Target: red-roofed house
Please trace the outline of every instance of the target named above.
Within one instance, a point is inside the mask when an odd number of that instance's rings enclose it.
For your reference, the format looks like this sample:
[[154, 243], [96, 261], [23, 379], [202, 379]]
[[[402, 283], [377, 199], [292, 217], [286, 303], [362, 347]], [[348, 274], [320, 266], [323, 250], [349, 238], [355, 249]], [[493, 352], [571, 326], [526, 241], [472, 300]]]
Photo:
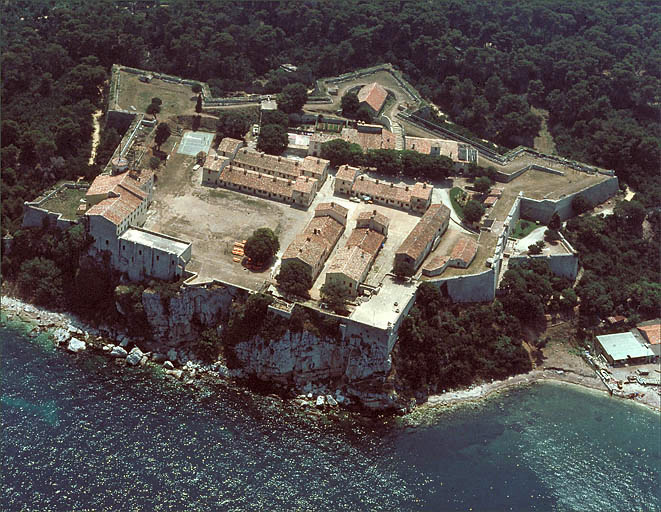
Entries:
[[370, 111], [373, 116], [377, 116], [383, 107], [388, 94], [385, 88], [375, 82], [374, 83], [363, 86], [358, 93], [358, 99], [361, 106], [366, 106]]

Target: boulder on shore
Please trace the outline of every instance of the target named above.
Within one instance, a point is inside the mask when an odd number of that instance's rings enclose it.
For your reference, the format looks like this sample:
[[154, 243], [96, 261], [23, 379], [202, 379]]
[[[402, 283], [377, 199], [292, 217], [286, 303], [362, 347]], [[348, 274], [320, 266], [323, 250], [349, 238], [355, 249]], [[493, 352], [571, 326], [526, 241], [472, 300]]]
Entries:
[[110, 352], [110, 356], [116, 358], [125, 358], [127, 355], [127, 351], [123, 348], [119, 346], [114, 346]]
[[128, 364], [133, 366], [139, 364], [141, 360], [144, 355], [140, 350], [138, 347], [134, 347], [128, 355], [126, 360]]
[[163, 364], [163, 368], [167, 370], [173, 370], [174, 368], [174, 366], [172, 362], [168, 360], [166, 360]]
[[84, 341], [80, 340], [77, 338], [71, 338], [68, 344], [67, 349], [72, 352], [76, 353], [82, 351], [86, 349], [86, 344]]
[[324, 406], [325, 402], [325, 398], [323, 395], [319, 395], [316, 399], [316, 407], [320, 408]]

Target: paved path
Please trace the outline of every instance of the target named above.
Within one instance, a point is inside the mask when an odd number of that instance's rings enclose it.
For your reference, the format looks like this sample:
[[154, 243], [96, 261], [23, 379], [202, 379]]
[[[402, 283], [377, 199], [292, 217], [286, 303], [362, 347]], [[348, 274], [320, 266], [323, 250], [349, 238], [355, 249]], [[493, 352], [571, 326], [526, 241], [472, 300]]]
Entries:
[[445, 188], [437, 188], [435, 187], [432, 194], [432, 203], [442, 203], [450, 209], [450, 218], [462, 232], [469, 234], [471, 232], [462, 226], [462, 222], [456, 213], [453, 207], [451, 202], [449, 193], [451, 189]]

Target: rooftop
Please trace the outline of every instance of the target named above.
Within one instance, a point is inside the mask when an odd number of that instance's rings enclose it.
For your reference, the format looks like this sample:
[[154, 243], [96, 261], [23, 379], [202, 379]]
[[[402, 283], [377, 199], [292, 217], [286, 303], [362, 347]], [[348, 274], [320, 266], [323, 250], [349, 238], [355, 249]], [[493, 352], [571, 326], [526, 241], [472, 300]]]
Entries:
[[273, 194], [277, 194], [286, 197], [292, 197], [293, 182], [287, 179], [273, 176], [272, 175], [249, 170], [234, 166], [226, 166], [222, 171], [220, 175], [220, 179], [238, 186], [243, 186]]
[[239, 150], [233, 160], [234, 164], [246, 168], [253, 167], [269, 174], [280, 173], [292, 178], [296, 177], [303, 174], [302, 165], [300, 161], [291, 159], [285, 157], [270, 155], [245, 148]]
[[205, 159], [204, 165], [204, 169], [216, 171], [220, 170], [230, 159], [217, 153], [213, 150], [211, 150]]
[[365, 252], [373, 256], [377, 254], [381, 246], [385, 240], [385, 236], [378, 232], [373, 230], [360, 228], [357, 228], [353, 230], [346, 243], [346, 247], [360, 247]]
[[379, 112], [381, 109], [387, 97], [387, 93], [386, 89], [376, 82], [363, 86], [358, 93], [358, 99], [360, 103], [367, 103], [374, 111]]
[[315, 215], [318, 216], [324, 215], [324, 212], [333, 211], [337, 212], [338, 214], [346, 219], [348, 214], [348, 209], [335, 202], [324, 202], [318, 204], [315, 209]]
[[349, 166], [345, 164], [339, 167], [336, 175], [336, 179], [348, 181], [353, 181], [360, 172], [358, 168]]
[[658, 322], [648, 325], [639, 324], [638, 329], [644, 337], [649, 344], [655, 345], [661, 343], [661, 323]]
[[603, 348], [614, 361], [623, 361], [629, 359], [654, 356], [654, 353], [648, 348], [644, 346], [637, 340], [633, 334], [629, 332], [597, 336], [597, 339]]
[[351, 143], [358, 144], [363, 150], [376, 149], [395, 149], [396, 140], [394, 134], [388, 130], [380, 126], [378, 130], [365, 130], [360, 124], [358, 129], [349, 127], [344, 127], [340, 133], [334, 132], [327, 133], [318, 131], [309, 137], [311, 141], [322, 143], [337, 139], [341, 139]]
[[468, 237], [461, 237], [452, 250], [450, 257], [451, 259], [463, 261], [467, 266], [473, 260], [478, 250], [478, 245], [476, 241]]
[[360, 212], [357, 218], [357, 221], [369, 221], [374, 220], [378, 224], [388, 227], [391, 220], [384, 214], [380, 212], [375, 209], [371, 211], [365, 210]]
[[321, 216], [319, 217], [313, 217], [301, 233], [297, 235], [284, 252], [282, 259], [298, 258], [312, 266], [316, 265], [323, 257], [324, 253], [328, 254], [334, 246], [345, 227], [330, 216]]
[[129, 241], [156, 249], [173, 254], [180, 257], [190, 246], [190, 242], [186, 242], [175, 238], [143, 229], [129, 228], [122, 235], [120, 239]]
[[406, 254], [415, 260], [421, 255], [428, 243], [432, 240], [441, 226], [449, 220], [450, 214], [449, 208], [441, 204], [432, 204], [398, 249], [396, 254]]
[[469, 162], [476, 163], [477, 159], [477, 151], [472, 147], [456, 141], [433, 138], [412, 137], [408, 136], [405, 139], [405, 149], [418, 152], [423, 154], [439, 156], [445, 156], [456, 162]]
[[218, 147], [218, 152], [223, 153], [232, 153], [242, 146], [243, 142], [237, 139], [229, 138], [227, 137], [222, 139]]
[[357, 281], [361, 280], [368, 270], [373, 260], [373, 255], [371, 255], [358, 246], [347, 246], [338, 249], [331, 261], [328, 268], [327, 273], [341, 273]]

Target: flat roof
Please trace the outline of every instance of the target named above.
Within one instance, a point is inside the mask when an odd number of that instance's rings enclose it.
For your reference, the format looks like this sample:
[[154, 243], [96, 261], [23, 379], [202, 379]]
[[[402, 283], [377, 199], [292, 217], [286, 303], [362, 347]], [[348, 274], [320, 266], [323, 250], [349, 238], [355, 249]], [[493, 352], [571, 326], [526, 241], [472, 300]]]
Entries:
[[144, 245], [152, 248], [161, 250], [170, 253], [175, 254], [179, 256], [185, 252], [191, 244], [187, 242], [182, 241], [163, 235], [133, 228], [129, 228], [119, 237], [121, 239]]
[[400, 283], [387, 278], [383, 280], [379, 293], [370, 297], [367, 301], [360, 304], [350, 316], [350, 319], [382, 329], [386, 329], [390, 326], [395, 324], [401, 316], [401, 312], [415, 294], [418, 286], [413, 282]]
[[633, 334], [629, 332], [621, 333], [597, 336], [597, 339], [603, 348], [614, 361], [622, 361], [631, 358], [651, 357], [655, 354], [648, 348], [644, 346], [637, 340]]

